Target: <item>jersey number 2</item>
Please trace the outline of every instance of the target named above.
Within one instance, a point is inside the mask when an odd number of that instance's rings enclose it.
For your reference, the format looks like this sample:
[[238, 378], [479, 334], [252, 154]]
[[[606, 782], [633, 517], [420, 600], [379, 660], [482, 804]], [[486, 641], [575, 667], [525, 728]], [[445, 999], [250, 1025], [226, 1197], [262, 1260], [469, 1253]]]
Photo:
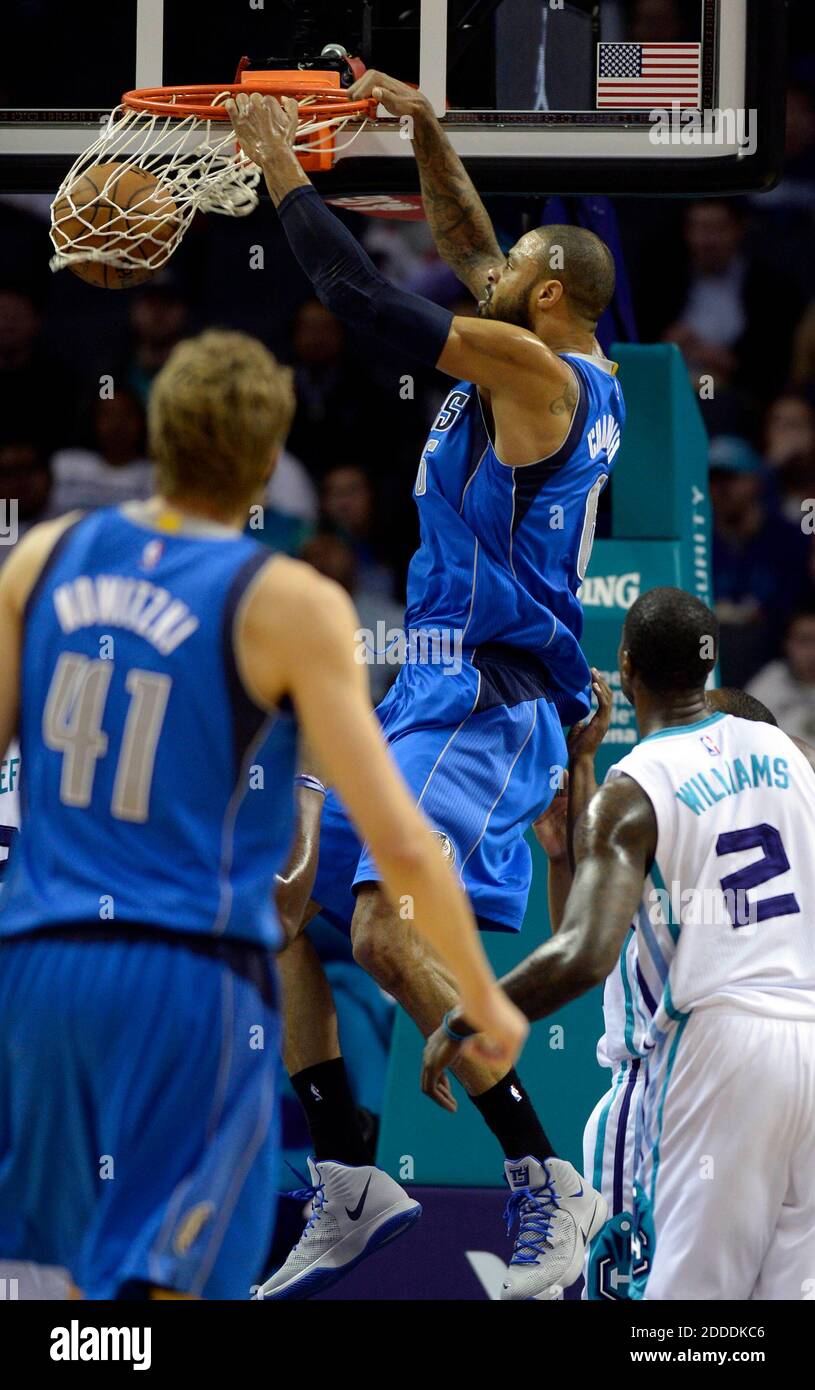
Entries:
[[746, 891], [789, 871], [790, 866], [778, 829], [768, 824], [761, 824], [750, 828], [719, 834], [716, 843], [716, 855], [723, 856], [758, 848], [762, 849], [762, 856], [742, 869], [736, 870], [721, 880], [722, 890], [733, 892], [735, 905], [732, 917], [734, 928], [742, 927], [751, 922], [758, 922], [800, 912], [798, 901], [792, 893], [778, 895], [753, 903], [746, 900]]
[[[94, 660], [76, 653], [62, 653], [57, 662], [43, 713], [43, 739], [48, 748], [63, 754], [59, 797], [66, 806], [84, 808], [90, 805], [97, 760], [108, 753], [108, 736], [101, 727], [113, 669], [112, 661]], [[110, 813], [117, 819], [141, 823], [146, 822], [157, 746], [172, 684], [171, 678], [163, 674], [134, 668], [128, 671], [124, 685], [130, 699], [116, 770]]]

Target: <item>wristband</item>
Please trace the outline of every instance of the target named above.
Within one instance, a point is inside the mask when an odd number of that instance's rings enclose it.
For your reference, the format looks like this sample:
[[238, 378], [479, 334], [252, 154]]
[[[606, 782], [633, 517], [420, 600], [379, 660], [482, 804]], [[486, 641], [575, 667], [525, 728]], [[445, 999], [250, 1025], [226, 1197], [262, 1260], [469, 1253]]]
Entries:
[[444, 1015], [441, 1026], [447, 1037], [452, 1041], [458, 1043], [464, 1042], [471, 1036], [475, 1030], [471, 1029], [466, 1022], [461, 1021], [459, 1026], [469, 1030], [463, 1034], [455, 1031], [451, 1026], [449, 1020], [454, 1011], [452, 1008]]
[[316, 777], [305, 773], [298, 773], [294, 779], [294, 786], [315, 791], [323, 797], [327, 796], [327, 789], [323, 783]]

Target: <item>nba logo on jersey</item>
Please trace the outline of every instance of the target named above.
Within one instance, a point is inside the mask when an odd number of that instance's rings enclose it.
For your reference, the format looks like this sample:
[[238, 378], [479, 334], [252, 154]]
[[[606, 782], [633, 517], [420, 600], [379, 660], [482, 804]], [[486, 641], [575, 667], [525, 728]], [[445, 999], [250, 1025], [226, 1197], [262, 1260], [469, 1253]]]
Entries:
[[721, 755], [721, 750], [711, 735], [705, 734], [700, 737], [700, 741], [710, 755], [714, 757]]
[[456, 860], [456, 850], [451, 838], [443, 831], [434, 829], [433, 833], [439, 842], [444, 859], [450, 864], [454, 864]]
[[146, 544], [142, 552], [140, 563], [141, 568], [148, 571], [154, 569], [158, 564], [162, 557], [165, 547], [164, 542], [158, 538], [154, 538]]

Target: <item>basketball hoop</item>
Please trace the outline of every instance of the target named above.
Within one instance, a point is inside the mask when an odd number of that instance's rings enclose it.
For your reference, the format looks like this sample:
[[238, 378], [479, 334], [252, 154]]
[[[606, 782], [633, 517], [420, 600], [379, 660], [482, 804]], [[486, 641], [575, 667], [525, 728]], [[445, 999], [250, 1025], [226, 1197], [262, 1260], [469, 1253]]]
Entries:
[[[224, 102], [242, 93], [292, 97], [299, 104], [299, 125], [292, 146], [303, 167], [309, 172], [330, 169], [338, 152], [351, 144], [376, 112], [375, 100], [351, 101], [341, 87], [339, 73], [328, 71], [255, 71], [242, 68], [237, 82], [225, 85], [168, 86], [128, 91], [110, 116], [101, 135], [75, 162], [59, 189], [51, 209], [52, 271], [97, 262], [140, 279], [161, 267], [174, 252], [197, 211], [243, 217], [256, 208], [261, 171], [237, 145]], [[115, 195], [126, 170], [138, 175], [143, 188], [149, 180], [151, 196], [123, 207]], [[88, 174], [106, 169], [106, 180], [91, 198], [74, 196], [89, 187]], [[337, 137], [351, 122], [357, 127], [343, 144], [337, 145]], [[100, 206], [106, 214], [98, 221]]]

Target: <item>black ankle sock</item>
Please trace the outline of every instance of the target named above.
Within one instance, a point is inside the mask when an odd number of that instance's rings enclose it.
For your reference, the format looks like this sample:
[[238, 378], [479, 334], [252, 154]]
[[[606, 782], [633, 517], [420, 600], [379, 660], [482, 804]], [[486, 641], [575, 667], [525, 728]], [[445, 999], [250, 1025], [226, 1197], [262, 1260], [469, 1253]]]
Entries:
[[315, 1158], [340, 1162], [355, 1166], [371, 1164], [372, 1158], [365, 1143], [357, 1108], [349, 1085], [343, 1057], [304, 1068], [289, 1079], [305, 1112], [313, 1142]]
[[519, 1159], [528, 1155], [540, 1159], [557, 1156], [542, 1126], [531, 1101], [514, 1068], [499, 1082], [483, 1094], [470, 1098], [499, 1142], [506, 1158]]

